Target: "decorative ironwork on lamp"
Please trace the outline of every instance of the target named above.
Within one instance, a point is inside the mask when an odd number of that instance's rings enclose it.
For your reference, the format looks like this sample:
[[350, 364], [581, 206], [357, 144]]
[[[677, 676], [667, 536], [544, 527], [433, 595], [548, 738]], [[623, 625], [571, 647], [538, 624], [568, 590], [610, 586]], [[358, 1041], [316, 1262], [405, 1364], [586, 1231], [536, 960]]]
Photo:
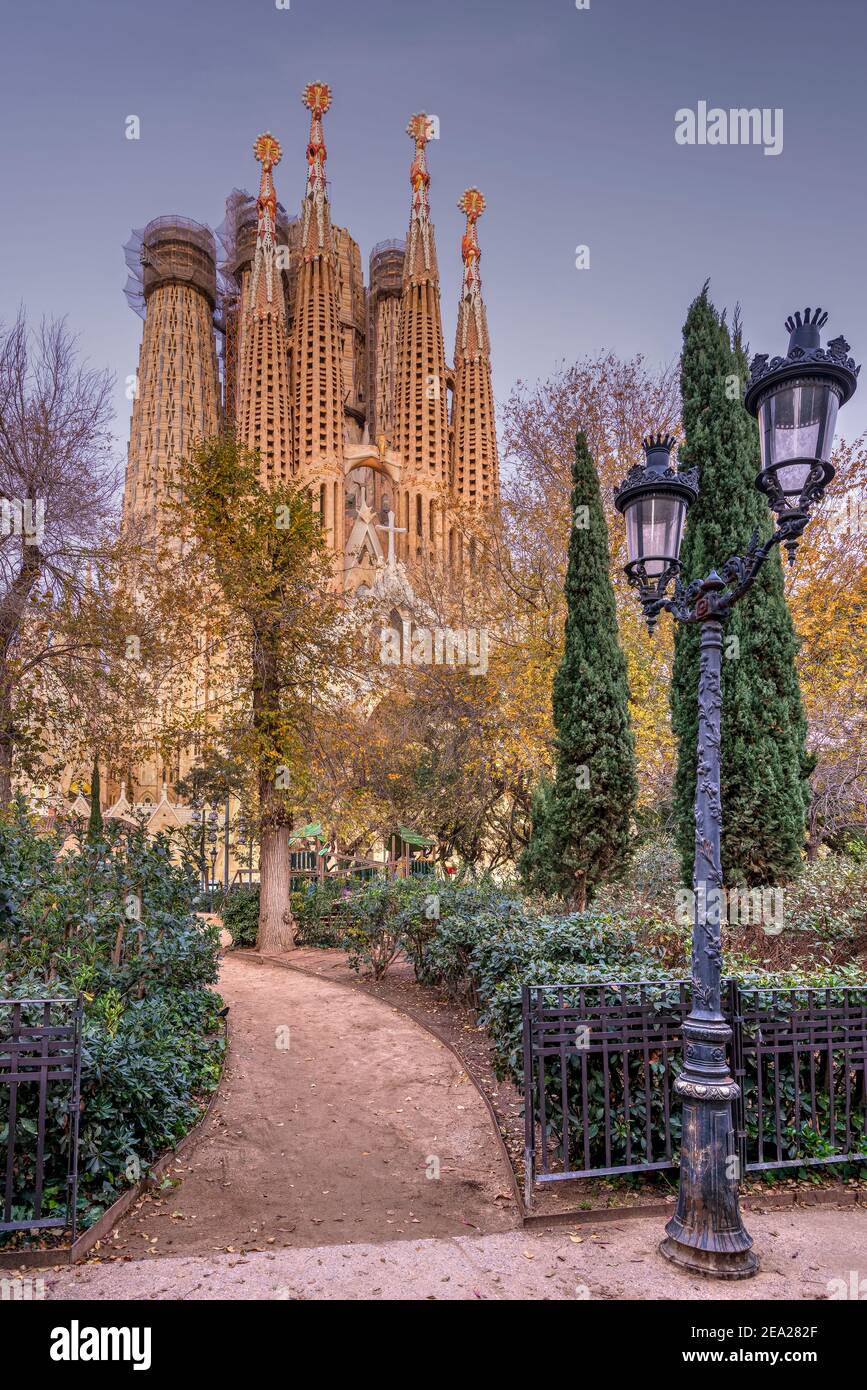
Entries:
[[[632, 468], [615, 493], [615, 507], [624, 515], [626, 523], [628, 563], [625, 570], [630, 583], [639, 589], [646, 612], [645, 595], [648, 600], [663, 597], [670, 582], [680, 572], [679, 554], [688, 507], [696, 500], [699, 489], [697, 469], [679, 472], [670, 458], [675, 442], [671, 435], [658, 433], [643, 439], [645, 460]], [[656, 620], [656, 612], [647, 617], [651, 633]]]
[[679, 554], [686, 509], [699, 493], [696, 473], [677, 473], [670, 461], [672, 438], [658, 435], [645, 441], [646, 464], [634, 467], [615, 494], [615, 507], [626, 516], [629, 581], [637, 590], [651, 633], [660, 612], [667, 609], [677, 622], [700, 625], [695, 811], [696, 834], [693, 876], [695, 907], [691, 966], [691, 1011], [683, 1026], [684, 1065], [674, 1085], [683, 1111], [678, 1201], [659, 1251], [687, 1271], [728, 1279], [748, 1278], [758, 1267], [739, 1209], [737, 1178], [728, 1165], [734, 1150], [732, 1107], [739, 1097], [739, 1084], [730, 1071], [727, 1049], [732, 1032], [722, 1010], [721, 981], [722, 942], [719, 904], [711, 908], [707, 889], [722, 887], [721, 835], [722, 641], [724, 625], [736, 603], [747, 593], [776, 545], [785, 545], [791, 559], [814, 506], [835, 474], [830, 458], [838, 409], [855, 392], [859, 371], [842, 336], [821, 348], [820, 330], [828, 318], [821, 310], [805, 310], [786, 321], [791, 336], [786, 357], [755, 356], [745, 394], [745, 407], [758, 419], [763, 467], [756, 480], [778, 521], [772, 534], [763, 542], [757, 527], [743, 555], [732, 555], [716, 570], [684, 587], [679, 576]]
[[820, 500], [835, 473], [830, 461], [838, 410], [854, 394], [860, 369], [849, 355], [849, 345], [841, 335], [822, 349], [820, 332], [829, 317], [822, 309], [807, 309], [788, 318], [785, 325], [790, 334], [787, 355], [769, 360], [767, 353], [754, 356], [744, 399], [745, 408], [758, 419], [763, 469], [755, 481], [788, 534], [783, 538], [790, 564], [813, 505]]

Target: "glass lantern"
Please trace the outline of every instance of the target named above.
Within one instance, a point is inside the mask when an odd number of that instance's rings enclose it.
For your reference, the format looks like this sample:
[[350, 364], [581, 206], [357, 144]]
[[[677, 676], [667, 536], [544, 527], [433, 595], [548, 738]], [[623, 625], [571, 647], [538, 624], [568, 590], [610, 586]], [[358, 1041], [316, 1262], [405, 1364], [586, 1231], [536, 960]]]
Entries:
[[626, 568], [628, 577], [646, 585], [650, 580], [660, 584], [678, 572], [680, 550], [687, 511], [698, 490], [695, 473], [679, 473], [670, 459], [674, 441], [670, 436], [656, 435], [644, 440], [645, 463], [632, 469], [615, 494], [615, 506], [625, 517], [628, 563]]
[[754, 358], [744, 400], [745, 407], [758, 419], [762, 469], [755, 482], [782, 523], [787, 523], [792, 536], [785, 543], [792, 560], [797, 539], [808, 519], [810, 506], [822, 496], [835, 471], [830, 462], [839, 408], [854, 394], [859, 369], [848, 356], [849, 346], [841, 337], [822, 347], [820, 331], [829, 317], [819, 308], [793, 314], [785, 323], [790, 335], [788, 353], [769, 362], [766, 354]]

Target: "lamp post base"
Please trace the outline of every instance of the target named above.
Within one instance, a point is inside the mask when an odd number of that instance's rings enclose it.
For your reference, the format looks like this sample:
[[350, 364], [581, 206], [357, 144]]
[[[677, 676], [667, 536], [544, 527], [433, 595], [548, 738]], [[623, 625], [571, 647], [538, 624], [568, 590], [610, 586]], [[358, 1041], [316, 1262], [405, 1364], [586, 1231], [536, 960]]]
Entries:
[[675, 1083], [675, 1090], [684, 1104], [678, 1199], [675, 1211], [666, 1225], [666, 1237], [658, 1248], [663, 1257], [691, 1272], [722, 1279], [748, 1278], [757, 1272], [758, 1262], [739, 1210], [738, 1181], [740, 1166], [735, 1150], [735, 1136], [732, 1123], [732, 1106], [740, 1090], [727, 1071], [724, 1048], [731, 1031], [723, 1019], [698, 1021], [692, 1015], [683, 1025], [687, 1065]]
[[658, 1250], [667, 1260], [688, 1272], [717, 1279], [736, 1280], [750, 1278], [758, 1272], [759, 1264], [757, 1256], [749, 1249], [732, 1253], [704, 1250], [681, 1244], [673, 1236], [668, 1236], [659, 1243]]

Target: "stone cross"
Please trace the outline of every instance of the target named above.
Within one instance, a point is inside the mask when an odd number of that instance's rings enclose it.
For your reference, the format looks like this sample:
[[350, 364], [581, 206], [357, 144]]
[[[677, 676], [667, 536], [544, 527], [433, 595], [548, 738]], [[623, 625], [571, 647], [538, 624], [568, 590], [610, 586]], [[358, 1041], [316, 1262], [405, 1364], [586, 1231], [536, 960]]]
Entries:
[[395, 515], [393, 511], [389, 509], [387, 513], [388, 519], [388, 525], [383, 525], [377, 524], [376, 530], [387, 532], [388, 537], [387, 565], [389, 570], [394, 570], [395, 566], [395, 548], [394, 539], [396, 534], [402, 534], [406, 533], [407, 528], [402, 528], [395, 526]]

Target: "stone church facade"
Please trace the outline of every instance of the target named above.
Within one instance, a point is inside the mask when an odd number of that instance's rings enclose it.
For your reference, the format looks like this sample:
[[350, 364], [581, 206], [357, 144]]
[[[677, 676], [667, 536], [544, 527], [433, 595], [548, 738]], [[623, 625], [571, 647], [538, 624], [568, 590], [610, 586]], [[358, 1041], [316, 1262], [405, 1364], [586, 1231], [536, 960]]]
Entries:
[[[157, 217], [127, 243], [127, 298], [144, 322], [130, 432], [123, 507], [124, 525], [141, 533], [160, 527], [168, 470], [201, 440], [227, 429], [260, 457], [263, 480], [291, 481], [309, 488], [334, 558], [335, 583], [348, 595], [386, 588], [398, 569], [403, 583], [424, 560], [455, 567], [463, 563], [463, 542], [452, 520], [454, 503], [471, 510], [488, 506], [498, 495], [499, 473], [487, 319], [481, 289], [477, 224], [486, 204], [477, 188], [466, 189], [458, 203], [467, 220], [460, 250], [463, 268], [453, 360], [446, 362], [436, 239], [431, 214], [428, 148], [438, 122], [422, 112], [411, 117], [410, 214], [406, 241], [386, 240], [372, 249], [365, 286], [360, 248], [347, 230], [333, 224], [326, 174], [325, 119], [333, 97], [326, 83], [309, 83], [302, 96], [310, 121], [300, 215], [291, 218], [278, 197], [276, 172], [284, 154], [271, 133], [260, 135], [252, 150], [261, 172], [257, 198], [235, 189], [227, 200], [225, 220], [217, 231], [178, 215]], [[180, 769], [156, 764], [136, 776], [136, 794], [160, 802]]]

